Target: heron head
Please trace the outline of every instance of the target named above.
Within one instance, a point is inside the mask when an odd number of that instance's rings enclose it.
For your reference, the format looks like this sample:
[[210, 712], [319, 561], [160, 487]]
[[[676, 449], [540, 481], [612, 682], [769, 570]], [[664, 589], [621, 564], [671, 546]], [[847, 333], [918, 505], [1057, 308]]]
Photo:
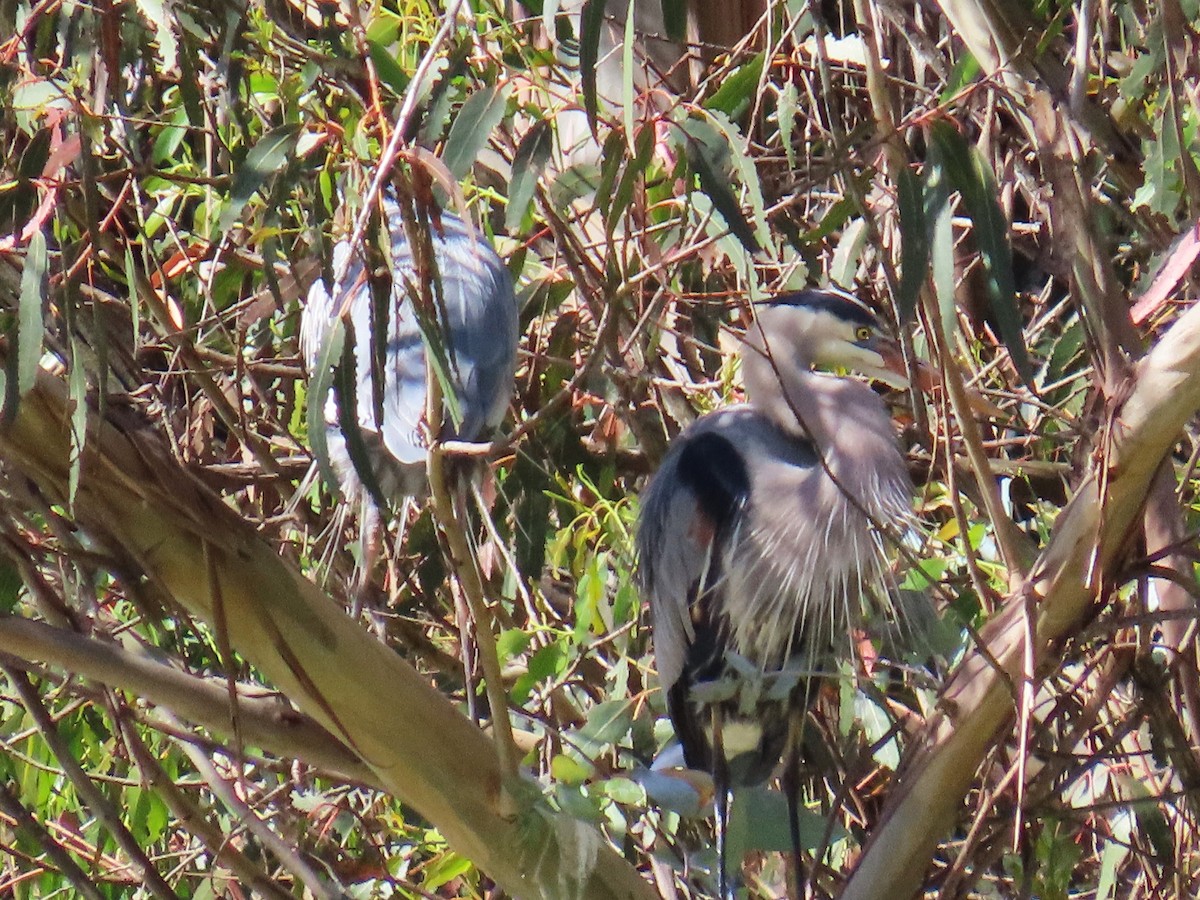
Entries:
[[840, 291], [811, 289], [775, 298], [756, 307], [756, 321], [747, 337], [748, 342], [781, 358], [786, 347], [787, 355], [803, 364], [826, 370], [843, 369], [858, 373], [898, 389], [908, 388], [909, 384], [901, 351], [896, 341], [885, 333], [877, 317], [854, 297]]

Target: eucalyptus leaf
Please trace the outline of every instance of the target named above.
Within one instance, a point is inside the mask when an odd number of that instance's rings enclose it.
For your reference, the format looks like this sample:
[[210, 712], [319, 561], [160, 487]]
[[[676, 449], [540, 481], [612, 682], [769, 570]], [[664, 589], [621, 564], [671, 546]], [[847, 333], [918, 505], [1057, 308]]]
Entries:
[[300, 125], [290, 124], [275, 129], [264, 135], [247, 154], [241, 164], [236, 168], [229, 201], [219, 221], [219, 231], [226, 232], [233, 226], [254, 194], [263, 187], [269, 177], [284, 167], [292, 158], [300, 133]]
[[17, 384], [19, 395], [23, 397], [35, 384], [42, 353], [44, 324], [43, 315], [47, 285], [48, 254], [45, 237], [40, 229], [33, 232], [26, 255], [20, 290], [17, 353]]
[[507, 91], [501, 87], [494, 86], [484, 88], [470, 95], [465, 102], [451, 125], [442, 154], [443, 161], [454, 179], [462, 179], [468, 174], [494, 130], [503, 118], [507, 102]]
[[601, 32], [604, 22], [606, 0], [585, 0], [580, 17], [579, 66], [584, 104], [589, 125], [594, 136], [597, 132], [598, 106], [597, 73]]

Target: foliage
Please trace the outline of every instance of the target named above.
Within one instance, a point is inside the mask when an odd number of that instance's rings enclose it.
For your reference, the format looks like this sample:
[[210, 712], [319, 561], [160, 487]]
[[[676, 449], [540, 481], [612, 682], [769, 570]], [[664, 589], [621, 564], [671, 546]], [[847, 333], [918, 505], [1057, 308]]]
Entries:
[[[715, 891], [703, 778], [648, 769], [671, 742], [630, 555], [639, 489], [676, 433], [702, 412], [740, 398], [731, 339], [750, 301], [815, 282], [852, 286], [944, 380], [893, 400], [918, 486], [922, 538], [895, 549], [901, 589], [929, 593], [941, 622], [873, 636], [893, 664], [845, 674], [821, 698], [811, 720], [804, 840], [819, 897], [838, 894], [880, 816], [908, 742], [938, 706], [938, 678], [965, 654], [1053, 532], [1058, 513], [1104, 445], [1121, 382], [1112, 346], [1131, 356], [1172, 321], [1183, 302], [1150, 304], [1132, 332], [1129, 296], [1192, 298], [1173, 236], [1200, 213], [1193, 4], [1030, 7], [1021, 65], [993, 73], [960, 24], [974, 6], [842, 5], [772, 2], [739, 46], [715, 49], [704, 3], [691, 11], [702, 40], [661, 85], [650, 38], [615, 4], [528, 3], [519, 14], [488, 1], [463, 3], [446, 31], [442, 5], [410, 0], [359, 6], [273, 2], [222, 5], [13, 3], [0, 8], [0, 140], [0, 327], [5, 332], [3, 425], [12, 423], [42, 369], [62, 377], [73, 405], [72, 460], [81, 458], [89, 413], [150, 436], [347, 609], [358, 528], [311, 469], [297, 311], [310, 282], [331, 274], [331, 246], [373, 210], [368, 187], [396, 131], [404, 140], [389, 183], [403, 197], [461, 208], [491, 236], [519, 284], [524, 351], [511, 413], [468, 524], [492, 619], [466, 623], [438, 514], [424, 504], [393, 527], [363, 623], [468, 715], [489, 718], [472, 646], [495, 641], [521, 761], [545, 806], [597, 830], [665, 894], [706, 897]], [[203, 727], [92, 672], [0, 646], [7, 687], [0, 699], [2, 890], [18, 897], [319, 895], [480, 897], [490, 879], [419, 813], [360, 779], [242, 739], [238, 724]], [[1172, 461], [1178, 496], [1100, 588], [1087, 626], [1038, 664], [1036, 694], [982, 762], [958, 822], [930, 860], [924, 884], [946, 896], [1192, 896], [1200, 877], [1195, 800], [1200, 711], [1194, 638], [1194, 458], [1191, 434]], [[35, 619], [87, 642], [167, 659], [180, 671], [272, 690], [221, 626], [183, 612], [128, 549], [75, 526], [74, 507], [88, 475], [75, 463], [65, 498], [14, 464], [0, 468], [0, 603], [6, 620]], [[777, 794], [763, 791], [735, 806], [751, 896], [782, 894], [787, 836]], [[1036, 137], [1042, 113], [1013, 79], [1056, 86], [1088, 215], [1081, 223]], [[1084, 232], [1103, 252], [1088, 262], [1117, 304], [1089, 296], [1074, 250]], [[638, 13], [659, 12], [679, 35], [683, 4], [635, 0]], [[430, 753], [456, 753], [429, 733]], [[383, 705], [389, 686], [363, 684]]]

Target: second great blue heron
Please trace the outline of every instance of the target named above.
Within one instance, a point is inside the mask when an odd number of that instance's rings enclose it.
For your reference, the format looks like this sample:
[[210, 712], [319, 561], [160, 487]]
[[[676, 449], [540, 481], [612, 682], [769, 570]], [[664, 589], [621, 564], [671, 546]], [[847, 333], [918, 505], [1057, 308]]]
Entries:
[[912, 519], [910, 479], [884, 402], [866, 383], [812, 369], [849, 369], [896, 386], [904, 384], [898, 347], [883, 335], [874, 316], [850, 297], [828, 291], [808, 290], [759, 305], [740, 352], [748, 403], [702, 416], [675, 441], [644, 495], [637, 539], [641, 585], [651, 607], [655, 655], [660, 679], [688, 767], [711, 772], [715, 782], [720, 889], [723, 897], [731, 895], [725, 841], [731, 789], [767, 780], [787, 753], [784, 787], [788, 797], [793, 848], [799, 861], [797, 777], [799, 724], [815, 692], [816, 680], [836, 662], [835, 648], [848, 646], [850, 629], [865, 621], [869, 598], [891, 602], [881, 524], [903, 530]]
[[[480, 233], [471, 233], [461, 219], [445, 212], [430, 225], [438, 285], [431, 320], [445, 353], [447, 391], [441, 434], [430, 434], [426, 422], [429, 371], [426, 343], [411, 298], [420, 288], [420, 280], [399, 207], [393, 196], [385, 196], [383, 205], [391, 247], [392, 300], [384, 315], [372, 315], [371, 293], [359, 251], [344, 240], [334, 247], [333, 262], [336, 270], [354, 253], [345, 282], [345, 293], [335, 298], [321, 279], [313, 284], [303, 311], [300, 336], [305, 365], [311, 378], [318, 372], [323, 344], [336, 316], [344, 311], [355, 335], [353, 364], [357, 420], [372, 476], [386, 499], [393, 501], [426, 494], [426, 459], [432, 439], [453, 437], [472, 442], [502, 420], [512, 392], [519, 336], [518, 307], [510, 274], [488, 241]], [[330, 461], [345, 497], [363, 506], [361, 529], [368, 538], [377, 529], [379, 511], [365, 490], [339, 422], [337, 399], [331, 390], [325, 402], [323, 424]], [[373, 364], [373, 321], [376, 329], [386, 329], [382, 357]], [[382, 375], [381, 403], [376, 404], [374, 371]]]

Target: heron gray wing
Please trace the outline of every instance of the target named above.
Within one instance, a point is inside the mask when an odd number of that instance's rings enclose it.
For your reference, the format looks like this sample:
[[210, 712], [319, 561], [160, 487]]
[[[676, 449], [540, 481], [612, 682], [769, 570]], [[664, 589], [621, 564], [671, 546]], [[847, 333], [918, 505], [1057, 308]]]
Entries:
[[[482, 234], [469, 234], [463, 222], [451, 214], [442, 214], [441, 233], [434, 231], [433, 244], [442, 290], [443, 310], [442, 334], [450, 366], [449, 379], [463, 419], [447, 433], [472, 441], [501, 420], [511, 394], [519, 335], [517, 304], [510, 273]], [[424, 459], [427, 444], [420, 430], [426, 407], [426, 349], [409, 297], [409, 287], [418, 277], [397, 206], [390, 198], [384, 201], [393, 238], [393, 279], [395, 304], [389, 330], [389, 371], [384, 397], [385, 414], [382, 435], [388, 450], [403, 462]]]
[[518, 306], [510, 274], [489, 243], [479, 234], [469, 235], [460, 219], [448, 216], [443, 218], [443, 234], [436, 242], [447, 320], [444, 324], [454, 382], [462, 412], [462, 422], [453, 432], [465, 440], [475, 440], [485, 431], [499, 424], [508, 406], [516, 366], [519, 337]]
[[676, 440], [644, 496], [638, 537], [641, 578], [650, 600], [654, 624], [656, 658], [662, 687], [669, 691], [686, 672], [701, 680], [720, 664], [723, 653], [723, 628], [714, 613], [709, 593], [721, 577], [721, 567], [750, 497], [749, 472], [734, 435], [756, 415], [749, 408], [737, 408], [706, 415]]
[[[375, 475], [386, 494], [393, 489], [409, 495], [422, 492], [428, 437], [424, 428], [427, 400], [426, 344], [411, 303], [411, 290], [418, 277], [395, 196], [386, 195], [384, 205], [392, 248], [392, 290], [384, 358], [382, 404], [375, 404], [371, 289], [361, 255], [344, 240], [334, 246], [334, 270], [348, 264], [343, 293], [337, 298], [323, 281], [317, 280], [310, 289], [300, 325], [301, 351], [310, 374], [316, 370], [321, 346], [337, 313], [347, 304], [349, 321], [354, 333], [356, 412]], [[508, 271], [484, 236], [469, 232], [459, 218], [445, 213], [432, 238], [442, 289], [444, 319], [441, 330], [449, 362], [449, 380], [463, 418], [455, 428], [447, 416], [445, 433], [473, 440], [502, 419], [511, 393], [519, 336], [517, 301]], [[339, 425], [336, 399], [331, 392], [325, 403], [324, 414], [330, 457], [346, 491], [353, 493], [358, 483]]]

